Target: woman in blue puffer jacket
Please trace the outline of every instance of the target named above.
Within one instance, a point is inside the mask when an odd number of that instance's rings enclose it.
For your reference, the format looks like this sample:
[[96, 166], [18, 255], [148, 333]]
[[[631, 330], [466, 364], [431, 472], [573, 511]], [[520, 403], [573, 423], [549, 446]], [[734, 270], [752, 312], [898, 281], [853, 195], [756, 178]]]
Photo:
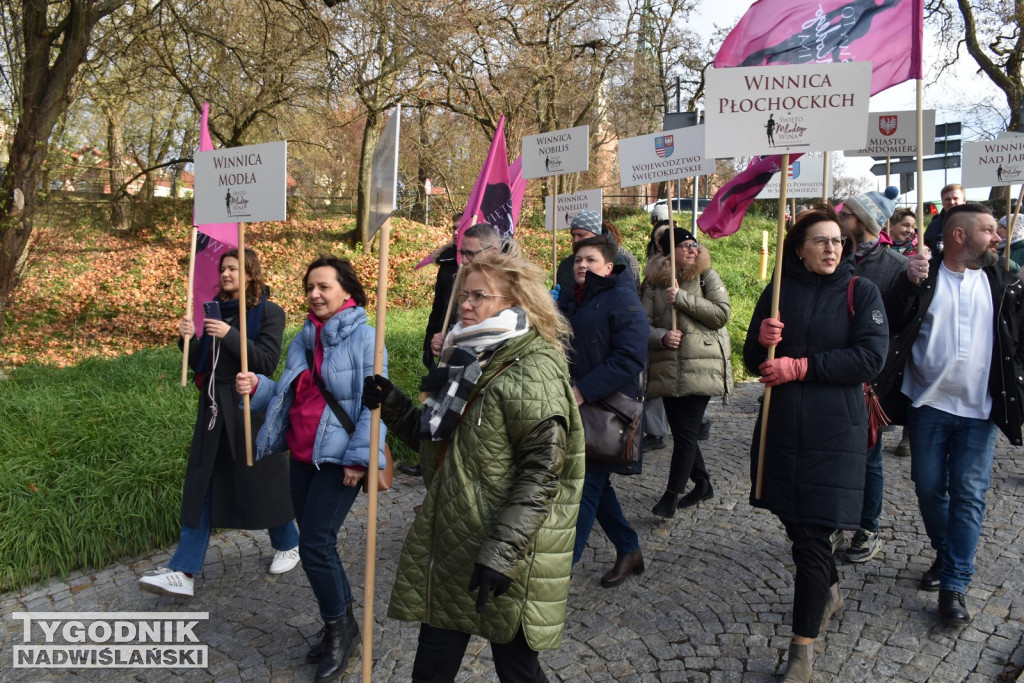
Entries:
[[[300, 532], [299, 553], [325, 624], [321, 641], [307, 653], [306, 661], [319, 662], [314, 679], [318, 681], [333, 679], [342, 672], [359, 641], [359, 629], [353, 614], [351, 590], [336, 549], [337, 535], [357, 495], [360, 482], [369, 467], [370, 412], [361, 405], [363, 378], [373, 373], [375, 331], [367, 324], [366, 293], [350, 262], [331, 256], [321, 256], [308, 266], [303, 282], [311, 310], [304, 326], [288, 348], [285, 370], [277, 383], [264, 375], [238, 373], [236, 386], [240, 394], [251, 393], [251, 410], [267, 414], [256, 441], [257, 457], [290, 450], [291, 498]], [[384, 468], [385, 428], [381, 425], [376, 467]], [[329, 393], [341, 410], [331, 407], [325, 393]]]

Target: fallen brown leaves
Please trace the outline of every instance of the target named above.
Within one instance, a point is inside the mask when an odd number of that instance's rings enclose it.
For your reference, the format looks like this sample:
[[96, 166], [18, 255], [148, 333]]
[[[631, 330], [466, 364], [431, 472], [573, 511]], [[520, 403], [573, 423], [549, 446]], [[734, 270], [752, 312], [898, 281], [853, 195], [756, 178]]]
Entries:
[[[56, 366], [75, 364], [88, 357], [115, 356], [175, 342], [178, 319], [184, 314], [190, 233], [188, 224], [182, 221], [133, 236], [119, 235], [84, 225], [38, 228], [27, 271], [9, 309], [7, 331], [0, 347], [0, 367], [11, 368], [30, 362]], [[279, 223], [255, 223], [246, 225], [246, 244], [259, 253], [274, 299], [284, 308], [291, 326], [297, 325], [307, 312], [301, 282], [307, 263], [323, 252], [352, 260], [369, 296], [371, 316], [375, 315], [379, 260], [376, 248], [369, 255], [351, 247], [344, 238], [355, 227], [352, 219], [334, 220], [291, 220]], [[415, 272], [414, 266], [449, 237], [448, 229], [397, 219], [392, 222], [392, 237], [389, 251], [388, 308], [418, 307], [431, 304], [436, 269], [430, 266]]]

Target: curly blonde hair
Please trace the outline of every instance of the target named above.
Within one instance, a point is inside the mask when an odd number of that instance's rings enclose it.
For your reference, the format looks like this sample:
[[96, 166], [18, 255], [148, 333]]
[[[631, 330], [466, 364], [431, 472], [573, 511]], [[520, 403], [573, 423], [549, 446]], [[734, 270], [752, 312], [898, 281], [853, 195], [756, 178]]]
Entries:
[[513, 306], [518, 306], [526, 312], [530, 325], [546, 340], [565, 352], [572, 335], [571, 327], [559, 312], [545, 283], [547, 274], [540, 266], [520, 257], [497, 252], [476, 258], [473, 262], [464, 264], [460, 269], [455, 286], [457, 292], [463, 289], [466, 278], [472, 273], [479, 273], [499, 292], [510, 299]]

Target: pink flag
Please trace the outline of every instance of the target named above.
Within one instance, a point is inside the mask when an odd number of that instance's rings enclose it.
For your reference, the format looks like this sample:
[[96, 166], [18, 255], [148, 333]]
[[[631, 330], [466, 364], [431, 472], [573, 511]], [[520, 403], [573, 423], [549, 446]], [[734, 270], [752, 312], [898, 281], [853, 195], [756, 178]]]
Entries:
[[872, 95], [904, 81], [922, 78], [923, 0], [757, 0], [726, 38], [714, 61], [715, 68], [744, 66], [802, 64], [855, 61], [873, 62]]
[[[782, 155], [767, 155], [753, 158], [747, 168], [729, 181], [717, 192], [697, 222], [699, 228], [711, 237], [716, 238], [730, 235], [738, 231], [749, 204], [780, 169], [782, 165]], [[799, 158], [802, 154], [790, 154], [791, 163]]]
[[463, 232], [474, 224], [484, 222], [491, 224], [503, 239], [513, 234], [515, 221], [513, 210], [512, 193], [504, 132], [505, 116], [501, 115], [487, 157], [467, 202], [458, 232], [457, 245], [461, 247]]
[[[869, 61], [873, 62], [872, 95], [907, 80], [922, 78], [923, 0], [758, 0], [750, 8], [725, 40], [714, 61], [715, 68], [743, 66], [801, 64], [849, 61]], [[754, 157], [746, 169], [719, 189], [708, 208], [697, 221], [701, 230], [714, 238], [736, 233], [750, 203], [781, 166], [781, 155]], [[799, 155], [790, 155], [790, 162], [795, 161]]]
[[[507, 154], [504, 136], [504, 114], [499, 121], [488, 155], [468, 200], [458, 229], [457, 246], [461, 247], [463, 232], [474, 224], [485, 222], [493, 225], [503, 239], [511, 237], [517, 224], [526, 187], [526, 181], [522, 176], [522, 159], [520, 155], [510, 166], [507, 162]], [[414, 269], [419, 269], [433, 262], [434, 254], [430, 254], [416, 265]], [[461, 254], [456, 257], [461, 264]]]
[[[197, 335], [201, 335], [203, 328], [203, 303], [212, 300], [219, 291], [219, 263], [221, 255], [227, 251], [238, 247], [238, 223], [226, 223], [224, 224], [197, 224], [198, 235], [194, 274], [194, 296], [193, 319]], [[201, 118], [199, 151], [208, 151], [214, 148], [208, 128], [209, 103], [204, 103]]]

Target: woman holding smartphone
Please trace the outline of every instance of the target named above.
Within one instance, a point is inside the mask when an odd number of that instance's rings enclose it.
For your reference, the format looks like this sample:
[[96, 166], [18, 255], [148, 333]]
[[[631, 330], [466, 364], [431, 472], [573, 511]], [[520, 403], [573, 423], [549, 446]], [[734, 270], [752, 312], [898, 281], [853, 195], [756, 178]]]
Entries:
[[[291, 570], [298, 564], [298, 534], [289, 495], [287, 457], [283, 454], [262, 459], [251, 467], [246, 464], [243, 412], [234, 389], [235, 377], [241, 368], [241, 337], [239, 329], [240, 264], [237, 249], [225, 253], [220, 260], [220, 287], [212, 305], [205, 307], [206, 316], [202, 333], [190, 340], [188, 357], [200, 393], [196, 424], [186, 469], [181, 508], [181, 539], [168, 565], [148, 573], [139, 579], [140, 588], [152, 593], [188, 598], [194, 594], [194, 575], [201, 572], [212, 528], [267, 529], [276, 554], [269, 571], [274, 575]], [[256, 253], [245, 249], [247, 345], [248, 369], [268, 375], [273, 374], [280, 358], [285, 320], [283, 309], [268, 299], [269, 294]], [[185, 336], [195, 334], [192, 319], [184, 316], [179, 323], [179, 347], [183, 347]], [[251, 434], [255, 436], [263, 421], [253, 414]]]

